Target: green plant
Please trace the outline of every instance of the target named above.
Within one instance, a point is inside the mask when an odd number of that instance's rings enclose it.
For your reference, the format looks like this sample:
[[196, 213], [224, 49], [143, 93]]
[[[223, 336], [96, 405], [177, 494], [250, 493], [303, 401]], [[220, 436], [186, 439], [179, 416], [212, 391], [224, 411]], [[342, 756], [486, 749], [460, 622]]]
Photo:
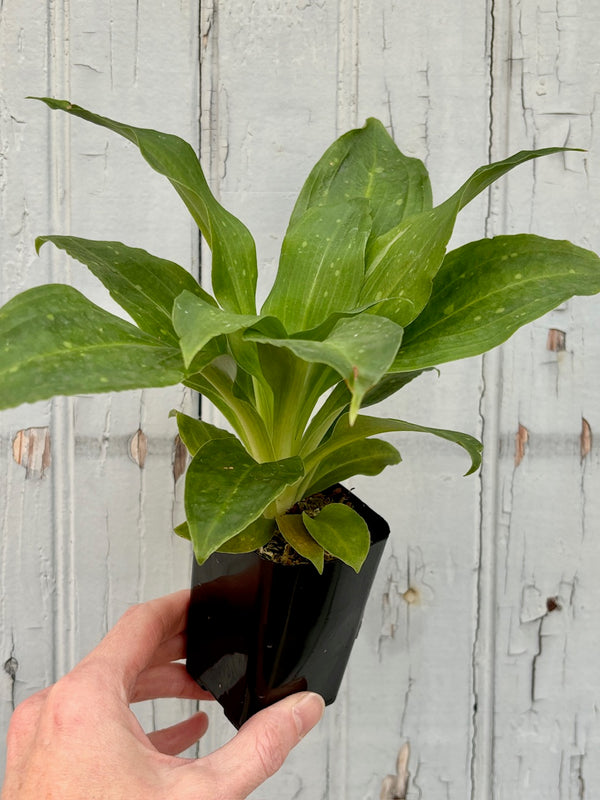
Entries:
[[36, 248], [49, 241], [90, 268], [134, 321], [135, 325], [98, 308], [71, 286], [54, 284], [33, 288], [13, 298], [0, 311], [0, 408], [58, 395], [163, 386], [181, 382], [211, 399], [235, 433], [176, 412], [180, 434], [192, 457], [185, 480], [186, 521], [176, 531], [191, 539], [200, 563], [216, 550], [245, 551], [265, 545], [277, 527], [289, 544], [322, 571], [325, 551], [359, 569], [370, 545], [368, 531], [361, 517], [345, 504], [329, 504], [318, 515], [288, 511], [304, 498], [356, 474], [374, 475], [401, 460], [397, 449], [377, 435], [400, 430], [431, 433], [461, 445], [471, 457], [470, 473], [480, 465], [480, 442], [467, 434], [360, 414], [360, 409], [387, 398], [423, 372], [444, 362], [480, 354], [506, 340], [515, 330], [573, 295], [600, 292], [600, 261], [595, 254], [568, 243], [523, 234], [476, 241], [445, 253], [458, 212], [471, 200], [514, 166], [563, 148], [521, 152], [504, 161], [480, 168], [447, 201], [433, 207], [429, 178], [422, 162], [402, 155], [380, 122], [374, 119], [337, 139], [314, 167], [300, 193], [283, 242], [277, 278], [259, 314], [255, 304], [257, 269], [254, 240], [246, 227], [219, 204], [210, 191], [193, 148], [178, 137], [109, 120], [64, 101], [40, 98], [48, 105], [114, 131], [134, 143], [152, 168], [169, 179], [195, 220], [212, 251], [212, 297], [180, 266], [120, 243], [51, 235], [38, 238]]

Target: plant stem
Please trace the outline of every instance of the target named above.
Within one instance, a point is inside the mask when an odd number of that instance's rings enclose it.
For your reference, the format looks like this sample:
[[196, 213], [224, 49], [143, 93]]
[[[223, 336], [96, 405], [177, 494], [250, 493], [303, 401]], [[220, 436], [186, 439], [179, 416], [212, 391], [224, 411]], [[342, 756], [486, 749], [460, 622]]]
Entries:
[[249, 453], [259, 462], [265, 462], [275, 460], [275, 456], [272, 444], [263, 420], [253, 405], [236, 396], [233, 391], [233, 383], [227, 375], [215, 366], [211, 364], [203, 370], [199, 376], [192, 376], [183, 383], [206, 395], [217, 407], [230, 423], [242, 441]]

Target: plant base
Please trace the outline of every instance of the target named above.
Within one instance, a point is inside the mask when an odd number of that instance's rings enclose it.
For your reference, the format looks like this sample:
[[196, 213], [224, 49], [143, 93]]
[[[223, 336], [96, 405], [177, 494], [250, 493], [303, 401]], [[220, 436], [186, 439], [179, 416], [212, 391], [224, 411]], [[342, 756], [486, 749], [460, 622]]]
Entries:
[[257, 553], [237, 554], [215, 553], [203, 565], [193, 564], [191, 601], [188, 624], [187, 670], [198, 683], [211, 692], [222, 706], [228, 719], [238, 728], [253, 714], [291, 693], [308, 689], [321, 694], [328, 704], [334, 702], [361, 622], [365, 606], [389, 531], [387, 522], [341, 486], [331, 491], [343, 491], [370, 527], [372, 545], [368, 556], [359, 574], [338, 560], [328, 561], [321, 576], [311, 564], [284, 565], [264, 559]]

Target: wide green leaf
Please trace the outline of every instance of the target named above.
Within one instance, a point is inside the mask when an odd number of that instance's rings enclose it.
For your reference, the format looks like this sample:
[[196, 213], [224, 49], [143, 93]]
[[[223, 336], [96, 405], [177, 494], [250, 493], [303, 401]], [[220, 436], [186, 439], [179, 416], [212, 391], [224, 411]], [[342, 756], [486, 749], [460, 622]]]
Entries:
[[211, 304], [202, 298], [186, 290], [176, 298], [173, 308], [173, 323], [175, 330], [180, 338], [180, 345], [186, 366], [189, 366], [195, 357], [211, 340], [220, 335], [236, 332], [254, 325], [260, 318], [255, 315], [243, 315], [221, 309]]
[[71, 286], [50, 284], [28, 290], [15, 297], [0, 309], [0, 409], [59, 395], [70, 395], [172, 385], [180, 382], [184, 376], [183, 362], [178, 350], [148, 335], [129, 323], [96, 306]]
[[421, 315], [406, 329], [402, 347], [392, 369], [412, 370], [480, 354], [504, 342], [521, 326], [541, 316], [574, 295], [589, 295], [600, 291], [600, 259], [596, 254], [565, 241], [552, 240], [532, 235], [520, 234], [472, 242], [448, 254], [434, 282], [431, 298]]
[[44, 243], [49, 242], [68, 253], [72, 257], [87, 266], [109, 291], [114, 300], [134, 319], [141, 329], [152, 335], [176, 345], [178, 341], [171, 319], [173, 304], [177, 296], [185, 290], [215, 306], [214, 299], [203, 290], [191, 274], [173, 262], [154, 256], [142, 249], [127, 246], [119, 242], [90, 240], [69, 236], [45, 236], [36, 238], [36, 247], [38, 251]]
[[289, 334], [316, 327], [328, 319], [331, 314], [352, 309], [356, 306], [364, 274], [365, 248], [371, 225], [367, 200], [356, 199], [334, 206], [319, 206], [310, 208], [289, 228], [283, 241], [278, 271], [273, 287], [262, 309], [262, 313], [278, 316]]
[[565, 148], [549, 148], [535, 151], [522, 151], [503, 161], [479, 168], [448, 200], [433, 209], [404, 219], [397, 227], [380, 237], [369, 247], [367, 255], [367, 274], [360, 297], [360, 303], [378, 302], [375, 312], [388, 317], [404, 327], [408, 326], [421, 312], [427, 303], [432, 291], [432, 282], [441, 265], [459, 212], [465, 205], [497, 179], [515, 167], [529, 160], [561, 151]]
[[61, 110], [117, 133], [135, 144], [144, 158], [154, 170], [168, 178], [194, 218], [212, 251], [212, 285], [216, 297], [224, 308], [239, 313], [255, 313], [255, 297], [257, 274], [255, 243], [250, 233], [243, 223], [223, 208], [210, 191], [198, 159], [191, 145], [177, 136], [145, 128], [134, 127], [93, 113], [67, 101], [48, 98], [34, 98], [42, 101], [51, 108]]
[[192, 457], [209, 441], [217, 439], [223, 439], [234, 438], [232, 433], [228, 431], [213, 425], [203, 420], [189, 416], [179, 411], [174, 410], [170, 412], [170, 416], [175, 416], [180, 437], [185, 446]]
[[[241, 532], [225, 542], [218, 548], [218, 552], [231, 553], [244, 553], [251, 552], [260, 548], [268, 542], [272, 536], [275, 530], [275, 520], [263, 517], [259, 517]], [[174, 532], [180, 537], [191, 541], [191, 535], [187, 521], [185, 521], [174, 528]]]
[[322, 508], [316, 516], [312, 517], [304, 512], [302, 516], [304, 524], [312, 537], [325, 551], [338, 558], [358, 572], [368, 554], [370, 546], [370, 534], [367, 524], [359, 514], [348, 505], [341, 503], [330, 503]]
[[236, 438], [210, 440], [196, 453], [187, 470], [185, 488], [185, 507], [189, 530], [197, 560], [201, 564], [213, 552], [234, 536], [244, 530], [261, 515], [286, 487], [300, 479], [304, 472], [302, 459], [295, 457], [273, 462], [259, 463], [252, 458]]
[[468, 434], [451, 430], [428, 427], [398, 419], [374, 417], [363, 415], [358, 416], [354, 424], [350, 424], [349, 414], [345, 414], [338, 421], [330, 437], [318, 448], [305, 458], [306, 475], [310, 475], [321, 462], [337, 452], [343, 451], [349, 444], [363, 441], [372, 436], [388, 432], [415, 432], [431, 434], [460, 445], [469, 455], [471, 459], [471, 466], [465, 474], [470, 474], [480, 467], [482, 446], [478, 440]]
[[219, 548], [219, 552], [232, 553], [245, 553], [257, 550], [266, 544], [272, 537], [275, 531], [275, 520], [260, 516], [249, 525], [242, 531], [222, 544]]
[[308, 208], [345, 202], [354, 198], [366, 198], [369, 202], [372, 219], [371, 237], [376, 238], [399, 224], [404, 217], [431, 208], [431, 189], [428, 174], [421, 160], [403, 155], [382, 123], [374, 118], [369, 118], [364, 127], [350, 131], [341, 136], [329, 147], [308, 176], [295, 205], [289, 225], [294, 225], [305, 213]]
[[373, 476], [379, 474], [386, 467], [400, 463], [401, 457], [397, 449], [388, 442], [378, 439], [363, 438], [340, 447], [321, 459], [304, 480], [299, 491], [306, 496], [322, 491], [336, 484], [351, 478], [355, 475]]
[[276, 521], [280, 532], [289, 545], [299, 554], [311, 562], [316, 568], [321, 575], [324, 567], [324, 548], [316, 542], [308, 532], [304, 523], [302, 515], [298, 514], [286, 514], [277, 516]]
[[350, 415], [353, 419], [358, 412], [362, 399], [367, 391], [374, 386], [388, 370], [393, 361], [402, 340], [402, 329], [390, 320], [373, 315], [364, 315], [357, 317], [342, 319], [335, 325], [330, 335], [323, 341], [313, 341], [294, 338], [282, 339], [269, 338], [256, 334], [247, 334], [254, 340], [267, 342], [274, 346], [287, 348], [304, 361], [325, 364], [336, 370], [346, 383], [352, 395], [350, 407]]

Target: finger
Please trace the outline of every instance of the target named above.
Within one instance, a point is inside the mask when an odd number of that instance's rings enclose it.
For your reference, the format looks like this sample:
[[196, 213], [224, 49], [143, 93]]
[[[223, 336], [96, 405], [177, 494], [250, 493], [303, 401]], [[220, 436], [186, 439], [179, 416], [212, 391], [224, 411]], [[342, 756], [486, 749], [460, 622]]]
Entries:
[[110, 666], [109, 673], [120, 687], [124, 687], [128, 698], [137, 677], [151, 661], [158, 649], [172, 638], [183, 632], [186, 625], [190, 594], [189, 590], [183, 590], [167, 596], [135, 606], [127, 611], [102, 641], [82, 663], [89, 662]]
[[177, 755], [198, 741], [204, 734], [208, 727], [208, 720], [207, 715], [203, 712], [199, 712], [188, 719], [170, 727], [150, 733], [148, 737], [154, 747], [160, 752], [167, 755]]
[[194, 785], [197, 791], [198, 773], [203, 774], [204, 779], [213, 779], [215, 786], [215, 795], [233, 800], [242, 800], [280, 768], [291, 750], [309, 730], [315, 726], [322, 716], [325, 702], [319, 695], [309, 692], [303, 692], [288, 697], [261, 711], [244, 724], [235, 738], [213, 753], [181, 769], [182, 783], [180, 797], [194, 797]]
[[213, 696], [208, 692], [202, 689], [194, 679], [188, 674], [184, 665], [175, 663], [148, 667], [139, 675], [135, 684], [130, 693], [130, 702], [135, 702], [162, 697], [171, 697], [183, 699], [202, 700], [214, 700]]
[[186, 647], [187, 637], [185, 633], [179, 633], [166, 641], [159, 646], [152, 657], [149, 665], [159, 664], [177, 660], [185, 657], [186, 653]]

